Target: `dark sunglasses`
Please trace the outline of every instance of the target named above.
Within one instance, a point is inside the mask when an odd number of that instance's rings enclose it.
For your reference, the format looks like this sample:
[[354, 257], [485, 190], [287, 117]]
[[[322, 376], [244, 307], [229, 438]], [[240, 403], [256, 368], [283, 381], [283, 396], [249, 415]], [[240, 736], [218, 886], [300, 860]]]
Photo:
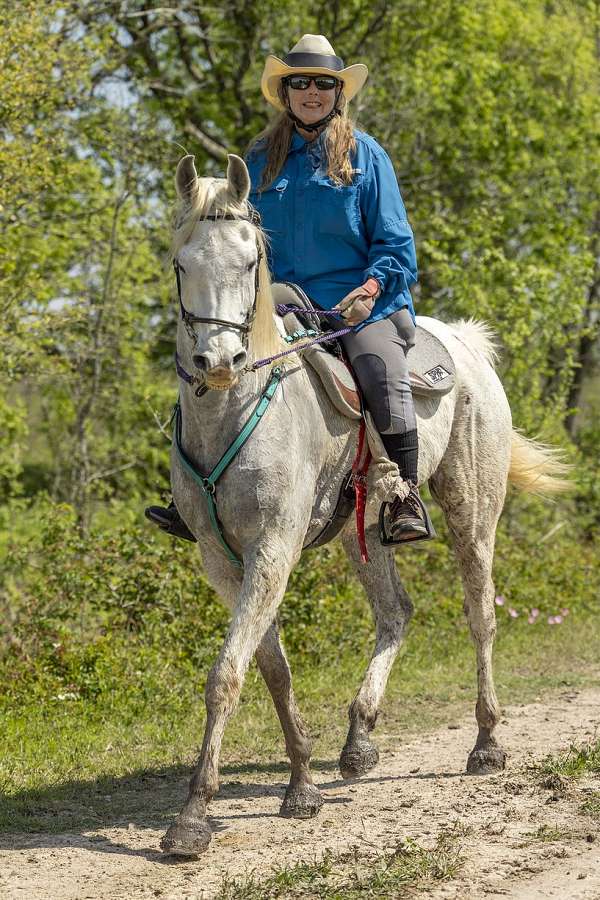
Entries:
[[318, 90], [323, 91], [327, 91], [332, 90], [339, 85], [339, 80], [331, 76], [293, 75], [285, 78], [283, 83], [287, 86], [295, 90], [307, 90], [313, 80]]

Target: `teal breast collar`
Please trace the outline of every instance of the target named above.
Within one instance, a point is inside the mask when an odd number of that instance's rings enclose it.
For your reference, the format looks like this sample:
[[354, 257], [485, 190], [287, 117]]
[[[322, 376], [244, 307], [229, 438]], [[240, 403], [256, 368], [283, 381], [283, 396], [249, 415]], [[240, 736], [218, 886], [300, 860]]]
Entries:
[[229, 560], [239, 567], [243, 566], [242, 561], [228, 544], [223, 533], [223, 528], [218, 516], [216, 500], [216, 486], [217, 482], [256, 428], [274, 396], [282, 378], [282, 368], [276, 367], [272, 370], [270, 378], [253, 412], [236, 438], [217, 463], [209, 475], [204, 475], [199, 471], [182, 446], [182, 415], [179, 400], [175, 406], [174, 440], [180, 461], [185, 469], [201, 489], [206, 499], [212, 528]]

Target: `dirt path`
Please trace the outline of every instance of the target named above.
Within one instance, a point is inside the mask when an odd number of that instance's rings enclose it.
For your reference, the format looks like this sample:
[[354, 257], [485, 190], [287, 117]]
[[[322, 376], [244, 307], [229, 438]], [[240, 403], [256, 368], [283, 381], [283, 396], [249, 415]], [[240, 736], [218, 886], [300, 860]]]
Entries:
[[[375, 855], [408, 836], [429, 847], [442, 830], [458, 831], [464, 866], [457, 878], [424, 892], [427, 897], [449, 900], [492, 898], [595, 900], [600, 899], [600, 844], [594, 822], [580, 812], [581, 796], [542, 789], [527, 767], [534, 760], [593, 738], [600, 724], [600, 689], [577, 692], [569, 690], [547, 702], [506, 709], [500, 736], [510, 755], [505, 774], [477, 779], [463, 775], [466, 757], [474, 738], [473, 718], [449, 722], [446, 728], [401, 745], [395, 753], [387, 752], [375, 771], [358, 783], [343, 783], [333, 769], [314, 773], [327, 801], [319, 817], [309, 821], [285, 821], [276, 816], [284, 788], [282, 773], [254, 773], [224, 777], [223, 788], [211, 806], [215, 833], [209, 852], [198, 861], [169, 862], [157, 850], [163, 826], [131, 824], [76, 834], [42, 835], [4, 835], [0, 841], [0, 896], [6, 900], [25, 897], [29, 900], [115, 900], [119, 898], [210, 898], [217, 893], [224, 871], [231, 877], [255, 872], [266, 878], [274, 867], [320, 858], [327, 849], [338, 855], [352, 848]], [[179, 808], [188, 779], [150, 783], [147, 808], [171, 814]], [[599, 779], [582, 783], [584, 788], [600, 790]]]

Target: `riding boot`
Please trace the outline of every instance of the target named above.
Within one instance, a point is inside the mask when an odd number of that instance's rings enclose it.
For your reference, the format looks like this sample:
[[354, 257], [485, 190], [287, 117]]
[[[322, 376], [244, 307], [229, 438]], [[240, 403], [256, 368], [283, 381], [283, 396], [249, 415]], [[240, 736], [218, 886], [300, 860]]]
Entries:
[[425, 507], [419, 493], [417, 469], [418, 461], [418, 437], [416, 429], [402, 434], [383, 434], [381, 437], [390, 459], [397, 464], [401, 477], [410, 485], [410, 491], [407, 497], [403, 499], [396, 497], [389, 507], [389, 535], [394, 543], [402, 543], [411, 541], [428, 539], [435, 536]]
[[156, 506], [150, 506], [145, 509], [145, 513], [146, 518], [155, 524], [166, 533], [191, 542], [197, 542], [195, 537], [181, 518], [173, 501], [172, 500], [167, 508]]

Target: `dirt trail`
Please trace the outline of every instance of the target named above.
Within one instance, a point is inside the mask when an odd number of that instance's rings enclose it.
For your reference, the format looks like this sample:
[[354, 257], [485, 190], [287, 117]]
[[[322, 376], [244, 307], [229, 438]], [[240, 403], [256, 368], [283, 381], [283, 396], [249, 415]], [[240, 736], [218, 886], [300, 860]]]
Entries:
[[[314, 772], [327, 800], [319, 817], [309, 821], [282, 820], [277, 814], [284, 788], [282, 773], [225, 776], [223, 786], [211, 807], [215, 835], [208, 853], [198, 861], [170, 862], [157, 851], [163, 827], [132, 824], [76, 834], [44, 835], [4, 835], [0, 841], [0, 897], [33, 900], [107, 900], [152, 898], [213, 898], [225, 871], [231, 877], [253, 871], [266, 878], [274, 867], [318, 859], [327, 849], [338, 855], [353, 847], [372, 854], [394, 847], [400, 838], [410, 837], [430, 847], [441, 830], [457, 829], [465, 863], [459, 877], [423, 893], [437, 900], [474, 900], [482, 898], [600, 900], [600, 842], [594, 822], [579, 811], [582, 797], [541, 788], [527, 768], [533, 760], [593, 738], [600, 723], [600, 689], [566, 692], [543, 703], [507, 708], [499, 734], [510, 756], [505, 774], [475, 779], [463, 774], [466, 757], [474, 738], [474, 722], [470, 716], [400, 746], [395, 753], [386, 752], [377, 768], [359, 783], [343, 783], [334, 770]], [[188, 779], [157, 783], [148, 792], [148, 809], [177, 811]], [[600, 790], [599, 780], [583, 782], [583, 788]], [[538, 836], [545, 825], [545, 841]]]

